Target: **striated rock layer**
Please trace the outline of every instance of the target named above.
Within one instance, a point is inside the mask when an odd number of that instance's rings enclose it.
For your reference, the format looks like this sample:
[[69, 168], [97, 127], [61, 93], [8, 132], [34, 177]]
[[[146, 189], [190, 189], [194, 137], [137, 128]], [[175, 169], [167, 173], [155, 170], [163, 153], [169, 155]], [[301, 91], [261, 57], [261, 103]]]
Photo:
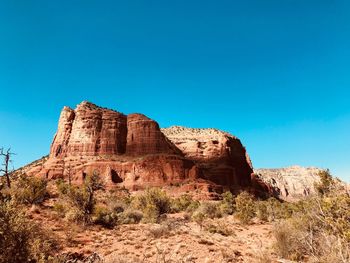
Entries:
[[225, 132], [214, 129], [197, 129], [175, 126], [161, 130], [183, 153], [187, 158], [196, 162], [202, 173], [203, 178], [214, 182], [220, 185], [236, 186], [240, 187], [245, 186], [251, 186], [251, 181], [250, 176], [253, 172], [251, 163], [245, 149], [239, 139]]
[[210, 199], [214, 195], [225, 190], [238, 191], [244, 189], [251, 190], [252, 185], [251, 176], [253, 172], [252, 166], [245, 149], [239, 139], [227, 133], [213, 129], [190, 129], [176, 126], [160, 130], [158, 123], [141, 114], [135, 114], [125, 115], [116, 111], [100, 107], [85, 101], [78, 105], [74, 110], [68, 107], [64, 107], [60, 116], [57, 131], [51, 146], [49, 157], [38, 166], [26, 170], [27, 174], [43, 176], [49, 179], [69, 177], [74, 182], [82, 182], [87, 175], [96, 172], [100, 174], [108, 187], [123, 186], [131, 190], [137, 190], [152, 186], [176, 186], [179, 191], [194, 192], [200, 192]]
[[314, 167], [310, 167], [293, 166], [289, 167], [276, 169], [257, 169], [254, 171], [256, 177], [263, 181], [267, 185], [274, 195], [282, 199], [290, 201], [297, 200], [316, 193], [314, 185], [320, 181], [319, 173], [324, 170]]

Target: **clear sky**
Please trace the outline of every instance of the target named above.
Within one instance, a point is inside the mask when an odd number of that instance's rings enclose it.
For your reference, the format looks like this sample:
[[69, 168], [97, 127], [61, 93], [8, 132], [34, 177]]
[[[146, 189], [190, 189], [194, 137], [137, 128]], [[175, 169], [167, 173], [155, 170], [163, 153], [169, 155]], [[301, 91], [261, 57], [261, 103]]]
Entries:
[[333, 174], [350, 182], [350, 0], [282, 0], [207, 1], [203, 0], [141, 1], [35, 0], [0, 0], [0, 146], [11, 147], [17, 154], [14, 158], [15, 168], [48, 153], [50, 144], [56, 129], [60, 110], [65, 105], [73, 107], [84, 99], [126, 113], [141, 112], [158, 121], [161, 126], [180, 125], [192, 127], [213, 127], [228, 131], [240, 138], [250, 154], [254, 167], [279, 167], [292, 165], [317, 166], [330, 169]]

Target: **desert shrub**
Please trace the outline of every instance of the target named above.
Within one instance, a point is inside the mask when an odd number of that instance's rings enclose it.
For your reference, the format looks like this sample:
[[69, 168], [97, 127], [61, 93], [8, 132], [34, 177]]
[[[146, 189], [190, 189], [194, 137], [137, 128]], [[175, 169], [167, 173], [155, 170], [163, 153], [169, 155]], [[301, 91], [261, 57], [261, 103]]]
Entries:
[[196, 210], [192, 215], [192, 217], [191, 217], [193, 221], [197, 223], [200, 227], [202, 230], [203, 224], [203, 223], [205, 219], [206, 216], [205, 215], [202, 211], [198, 210]]
[[55, 242], [40, 228], [26, 219], [24, 211], [12, 202], [6, 201], [0, 201], [0, 251], [1, 249], [0, 258], [0, 263], [15, 262], [48, 262], [48, 261], [54, 250], [55, 246]]
[[324, 229], [326, 229], [328, 233], [333, 234], [349, 242], [350, 242], [350, 196], [346, 194], [342, 194], [324, 198], [317, 204], [319, 207], [319, 214], [318, 218], [324, 225]]
[[130, 196], [131, 196], [129, 190], [124, 187], [125, 186], [119, 187], [121, 186], [116, 186], [108, 191], [111, 196], [114, 196], [120, 200], [124, 200], [125, 201], [129, 200]]
[[67, 202], [67, 206], [69, 209], [66, 213], [66, 218], [69, 220], [79, 222], [86, 224], [91, 223], [92, 216], [96, 202], [95, 195], [95, 191], [104, 187], [98, 175], [95, 172], [92, 176], [87, 176], [82, 186], [67, 185], [64, 181], [61, 186], [65, 190], [61, 192], [61, 197]]
[[101, 225], [107, 228], [112, 228], [117, 224], [118, 220], [118, 215], [116, 212], [112, 211], [105, 207], [101, 206], [97, 206], [94, 208], [93, 221], [96, 225], [97, 224]]
[[139, 223], [142, 219], [143, 217], [143, 213], [140, 211], [138, 210], [128, 209], [119, 214], [118, 222], [121, 224], [135, 224]]
[[235, 216], [239, 219], [241, 223], [246, 224], [250, 223], [251, 221], [255, 216], [255, 201], [253, 196], [247, 192], [241, 192], [235, 199]]
[[114, 191], [107, 193], [107, 194], [101, 202], [105, 204], [110, 210], [117, 213], [121, 213], [125, 210], [130, 206], [130, 199], [129, 195], [123, 195]]
[[225, 236], [230, 236], [234, 234], [234, 233], [231, 228], [230, 228], [225, 224], [221, 222], [216, 223], [218, 224], [212, 223], [210, 223], [204, 226], [204, 229], [210, 233], [214, 234], [215, 233]]
[[202, 228], [203, 226], [203, 224], [206, 218], [215, 219], [213, 218], [218, 218], [222, 217], [222, 213], [220, 209], [220, 204], [217, 202], [202, 202], [198, 208], [192, 213], [191, 218], [194, 221]]
[[68, 193], [70, 186], [70, 185], [66, 183], [63, 179], [60, 178], [55, 181], [56, 187], [59, 193], [64, 195]]
[[223, 216], [222, 215], [220, 208], [219, 203], [215, 202], [203, 202], [199, 207], [197, 210], [204, 214], [206, 218], [211, 218], [211, 219], [215, 218], [219, 218]]
[[171, 232], [171, 228], [166, 224], [157, 224], [155, 225], [151, 225], [148, 230], [149, 231], [149, 235], [154, 238], [159, 238], [163, 236], [169, 236], [170, 232]]
[[60, 202], [55, 202], [53, 206], [53, 210], [61, 217], [64, 217], [68, 209], [66, 205], [64, 203]]
[[297, 205], [285, 202], [280, 201], [275, 198], [270, 198], [266, 200], [264, 200], [256, 201], [255, 206], [255, 211], [256, 215], [260, 220], [265, 221], [271, 222], [280, 219], [284, 219], [288, 218], [292, 216], [293, 212], [298, 211], [300, 210], [297, 206]]
[[201, 203], [197, 200], [193, 200], [186, 209], [187, 214], [188, 213], [192, 213], [197, 209], [199, 208], [200, 204]]
[[268, 203], [267, 205], [266, 201], [257, 201], [256, 205], [255, 203], [256, 217], [259, 219], [263, 221], [272, 221], [274, 220], [270, 220], [270, 217], [268, 209]]
[[145, 223], [155, 223], [159, 222], [161, 214], [159, 212], [156, 205], [151, 203], [150, 204], [146, 204], [148, 205], [143, 209], [143, 217], [142, 221]]
[[157, 188], [151, 188], [146, 190], [143, 194], [137, 196], [133, 201], [133, 206], [137, 209], [141, 210], [143, 213], [143, 221], [153, 223], [159, 221], [160, 216], [170, 211], [171, 207], [171, 203], [170, 199], [165, 192]]
[[298, 208], [289, 219], [283, 220], [277, 225], [274, 231], [276, 239], [275, 247], [278, 254], [282, 257], [294, 260], [300, 260], [307, 255], [311, 262], [349, 262], [350, 258], [350, 197], [344, 194], [330, 196], [310, 198], [301, 202], [297, 205]]
[[314, 186], [318, 194], [322, 196], [328, 194], [331, 190], [333, 186], [334, 188], [335, 183], [332, 176], [329, 171], [330, 170], [323, 170], [319, 172], [318, 175], [320, 177], [320, 181], [319, 182], [314, 184]]
[[274, 235], [276, 240], [275, 247], [277, 254], [283, 258], [287, 258], [291, 260], [301, 260], [306, 253], [305, 248], [304, 237], [308, 232], [307, 228], [308, 224], [305, 224], [304, 220], [294, 220], [290, 219], [280, 223], [276, 225], [274, 231]]
[[48, 195], [47, 188], [47, 182], [45, 179], [37, 177], [21, 176], [13, 185], [11, 189], [11, 194], [16, 202], [24, 204], [39, 204], [43, 202]]
[[127, 209], [127, 204], [120, 200], [111, 200], [107, 202], [107, 205], [110, 210], [116, 213], [121, 213]]
[[185, 194], [177, 198], [171, 200], [171, 211], [173, 212], [177, 212], [186, 211], [188, 208], [189, 210], [193, 209], [198, 202], [193, 200], [192, 197], [192, 196]]
[[68, 212], [68, 219], [73, 221], [80, 222], [84, 223], [84, 224], [92, 222], [91, 221], [91, 215], [92, 215], [95, 204], [96, 203], [93, 195], [93, 191], [90, 191], [88, 188], [84, 187], [79, 187], [71, 186], [67, 194], [68, 199], [67, 199], [69, 204], [71, 205], [71, 209]]
[[223, 215], [229, 215], [233, 214], [234, 210], [234, 198], [231, 192], [227, 191], [222, 194], [222, 200], [220, 204], [220, 209]]

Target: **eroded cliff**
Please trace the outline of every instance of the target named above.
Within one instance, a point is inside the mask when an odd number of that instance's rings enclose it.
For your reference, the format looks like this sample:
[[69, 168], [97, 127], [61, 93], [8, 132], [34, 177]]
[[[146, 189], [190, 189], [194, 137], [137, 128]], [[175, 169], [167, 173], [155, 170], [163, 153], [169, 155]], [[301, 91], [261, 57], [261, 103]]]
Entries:
[[239, 139], [227, 133], [212, 129], [192, 129], [177, 126], [161, 130], [157, 122], [141, 114], [135, 114], [125, 115], [114, 110], [103, 108], [89, 102], [83, 101], [74, 110], [68, 107], [64, 107], [60, 115], [57, 131], [51, 146], [49, 157], [41, 166], [26, 170], [27, 174], [42, 176], [51, 179], [68, 177], [74, 182], [78, 183], [83, 181], [87, 174], [98, 172], [102, 177], [108, 187], [123, 186], [131, 190], [143, 189], [150, 186], [178, 186], [179, 191], [207, 193], [207, 197], [225, 190], [237, 191], [251, 188], [251, 176], [253, 172], [251, 163], [245, 149]]

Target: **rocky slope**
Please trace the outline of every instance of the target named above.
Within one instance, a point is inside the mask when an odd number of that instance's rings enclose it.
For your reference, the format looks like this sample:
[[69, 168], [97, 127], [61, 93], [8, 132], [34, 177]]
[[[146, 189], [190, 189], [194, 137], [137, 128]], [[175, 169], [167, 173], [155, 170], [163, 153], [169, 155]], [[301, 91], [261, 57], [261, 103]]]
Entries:
[[320, 181], [320, 179], [318, 175], [323, 169], [312, 167], [308, 167], [293, 166], [289, 167], [276, 169], [259, 169], [253, 170], [257, 177], [270, 186], [275, 195], [282, 199], [287, 200], [296, 200], [305, 197], [309, 195], [315, 194], [314, 184]]
[[87, 175], [96, 172], [100, 174], [108, 187], [122, 186], [132, 190], [137, 190], [152, 186], [168, 186], [177, 185], [179, 192], [197, 192], [201, 195], [210, 198], [217, 193], [227, 190], [235, 191], [252, 188], [251, 176], [253, 170], [248, 156], [245, 149], [239, 139], [227, 133], [212, 129], [193, 129], [178, 127], [173, 127], [161, 130], [157, 122], [141, 114], [132, 114], [128, 115], [112, 110], [100, 107], [85, 100], [74, 109], [64, 107], [60, 116], [57, 131], [51, 146], [49, 158], [39, 165], [26, 170], [27, 174], [45, 177], [49, 179], [62, 178], [70, 178], [73, 182], [81, 183]]

